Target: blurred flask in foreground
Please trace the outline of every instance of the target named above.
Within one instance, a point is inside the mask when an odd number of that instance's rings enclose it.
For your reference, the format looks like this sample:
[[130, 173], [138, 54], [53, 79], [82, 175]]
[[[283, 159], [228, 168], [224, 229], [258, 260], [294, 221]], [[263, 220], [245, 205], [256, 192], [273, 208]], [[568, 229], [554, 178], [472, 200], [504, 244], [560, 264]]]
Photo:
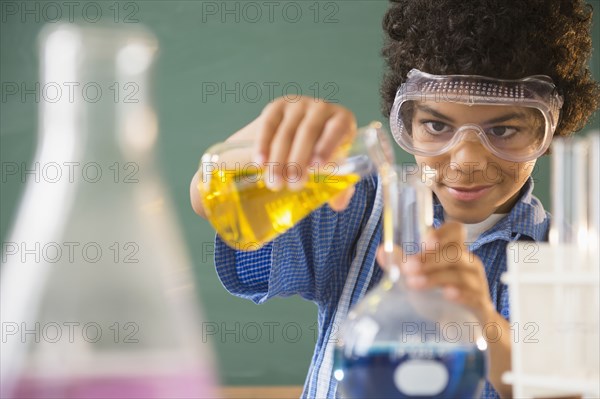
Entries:
[[49, 93], [55, 86], [63, 89], [58, 95], [46, 95], [40, 107], [39, 138], [34, 163], [48, 172], [38, 181], [29, 181], [9, 240], [3, 247], [0, 287], [2, 327], [1, 369], [2, 398], [198, 398], [215, 396], [212, 351], [200, 337], [200, 317], [189, 260], [170, 203], [155, 165], [153, 150], [158, 134], [158, 121], [150, 102], [149, 75], [158, 47], [155, 37], [141, 28], [85, 27], [69, 24], [45, 29], [40, 38], [41, 84]]

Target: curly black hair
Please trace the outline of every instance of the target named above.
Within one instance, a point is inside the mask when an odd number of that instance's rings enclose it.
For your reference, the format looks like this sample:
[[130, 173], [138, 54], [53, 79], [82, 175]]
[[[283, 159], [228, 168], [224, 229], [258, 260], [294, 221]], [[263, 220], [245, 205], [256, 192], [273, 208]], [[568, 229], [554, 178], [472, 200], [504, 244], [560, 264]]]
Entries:
[[561, 113], [561, 117], [555, 134], [567, 136], [581, 129], [600, 104], [600, 84], [593, 79], [588, 64], [592, 49], [591, 31], [592, 19], [592, 7], [581, 0], [480, 0], [476, 1], [454, 0], [392, 0], [383, 20], [383, 26], [386, 36], [382, 53], [387, 65], [381, 88], [383, 115], [389, 116], [397, 89], [404, 81], [410, 69], [415, 68], [434, 74], [455, 74], [480, 75], [504, 79], [516, 79], [532, 75], [547, 75], [551, 77], [565, 101]]

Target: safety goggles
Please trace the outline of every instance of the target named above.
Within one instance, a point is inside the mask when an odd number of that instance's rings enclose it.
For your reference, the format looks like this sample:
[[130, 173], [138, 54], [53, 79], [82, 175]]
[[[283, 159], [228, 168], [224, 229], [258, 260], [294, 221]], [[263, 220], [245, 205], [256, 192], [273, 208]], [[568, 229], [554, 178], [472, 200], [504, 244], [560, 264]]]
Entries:
[[[563, 100], [549, 76], [538, 75], [516, 80], [502, 80], [479, 76], [457, 75], [433, 75], [413, 69], [407, 74], [407, 80], [398, 89], [390, 116], [391, 131], [398, 144], [409, 153], [421, 156], [438, 156], [448, 151], [463, 140], [478, 140], [493, 154], [508, 161], [523, 162], [535, 159], [547, 151], [558, 122]], [[474, 108], [469, 112], [457, 105], [486, 106]], [[464, 121], [466, 114], [469, 120]]]

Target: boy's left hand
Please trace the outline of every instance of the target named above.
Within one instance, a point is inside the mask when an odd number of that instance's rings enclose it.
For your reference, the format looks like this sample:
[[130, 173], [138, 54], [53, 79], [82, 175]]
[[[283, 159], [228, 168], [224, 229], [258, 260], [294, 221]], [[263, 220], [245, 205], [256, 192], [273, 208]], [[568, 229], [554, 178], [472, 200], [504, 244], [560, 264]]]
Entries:
[[[472, 309], [479, 321], [483, 323], [492, 318], [496, 311], [490, 297], [488, 284], [483, 263], [479, 258], [469, 251], [465, 244], [466, 233], [463, 225], [456, 222], [446, 222], [438, 230], [431, 229], [424, 238], [420, 253], [412, 255], [404, 255], [398, 247], [394, 252], [395, 264], [399, 266], [408, 288], [420, 290], [436, 287], [441, 287], [445, 298], [463, 304]], [[379, 249], [377, 258], [380, 265], [385, 265], [386, 258], [382, 245]]]

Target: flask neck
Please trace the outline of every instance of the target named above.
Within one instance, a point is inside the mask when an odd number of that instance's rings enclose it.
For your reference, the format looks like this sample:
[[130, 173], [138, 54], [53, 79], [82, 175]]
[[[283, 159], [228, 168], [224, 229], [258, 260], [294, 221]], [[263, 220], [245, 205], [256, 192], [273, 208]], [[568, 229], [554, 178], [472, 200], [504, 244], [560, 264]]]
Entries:
[[350, 174], [356, 174], [364, 177], [365, 176], [377, 173], [379, 169], [387, 167], [394, 164], [394, 153], [387, 134], [383, 128], [380, 122], [375, 121], [357, 131], [357, 135], [353, 141], [345, 146], [341, 146], [334, 159], [338, 167], [337, 173], [341, 175]]
[[42, 72], [41, 81], [44, 86], [56, 88], [57, 92], [56, 100], [42, 102], [40, 108], [39, 150], [42, 155], [47, 154], [55, 161], [74, 162], [85, 160], [109, 160], [120, 163], [125, 160], [144, 161], [150, 156], [158, 133], [156, 115], [150, 104], [149, 80], [151, 67], [157, 48], [156, 39], [142, 28], [122, 29], [107, 29], [103, 26], [85, 27], [64, 24], [46, 30], [42, 35], [40, 58]]

